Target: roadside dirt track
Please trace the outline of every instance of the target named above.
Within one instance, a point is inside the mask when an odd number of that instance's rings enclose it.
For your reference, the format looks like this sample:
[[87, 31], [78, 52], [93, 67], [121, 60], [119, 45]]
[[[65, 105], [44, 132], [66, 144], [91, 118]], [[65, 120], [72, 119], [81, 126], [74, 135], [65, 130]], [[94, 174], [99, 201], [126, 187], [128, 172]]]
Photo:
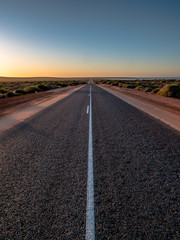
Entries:
[[57, 89], [41, 92], [34, 93], [20, 96], [16, 96], [7, 98], [0, 99], [0, 117], [1, 117], [8, 114], [13, 112], [19, 109], [30, 106], [33, 104], [39, 103], [45, 100], [47, 100], [61, 93], [64, 93], [71, 89], [76, 88], [74, 87], [70, 86], [68, 87]]
[[172, 112], [180, 115], [180, 99], [173, 98], [160, 96], [152, 93], [140, 91], [132, 89], [121, 88], [112, 86], [102, 85], [100, 86], [106, 87], [109, 89], [111, 89], [124, 95], [132, 97], [136, 99], [144, 101], [160, 108], [166, 109]]
[[100, 85], [100, 87], [114, 95], [124, 101], [146, 113], [156, 118], [177, 130], [180, 131], [180, 99], [171, 98], [169, 97], [165, 97], [153, 94], [130, 89], [119, 88], [117, 87], [104, 85]]

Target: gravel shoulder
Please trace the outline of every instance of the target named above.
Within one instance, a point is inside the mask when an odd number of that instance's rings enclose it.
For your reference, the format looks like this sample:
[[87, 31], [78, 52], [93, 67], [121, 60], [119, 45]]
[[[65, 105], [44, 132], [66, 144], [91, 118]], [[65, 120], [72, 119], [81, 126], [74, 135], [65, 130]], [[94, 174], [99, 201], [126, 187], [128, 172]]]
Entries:
[[170, 111], [171, 111], [180, 115], [180, 99], [174, 98], [165, 97], [155, 94], [147, 92], [140, 91], [132, 89], [121, 88], [113, 86], [101, 85], [102, 86], [120, 93], [124, 95], [130, 96], [134, 98], [139, 99], [143, 101], [145, 101], [160, 108], [167, 109]]
[[132, 105], [158, 119], [177, 130], [180, 131], [180, 99], [170, 98], [157, 95], [153, 94], [130, 89], [119, 88], [117, 87], [104, 85], [100, 85], [103, 89], [108, 91], [114, 95]]
[[0, 118], [0, 133], [1, 133], [11, 128], [19, 123], [43, 110], [55, 103], [61, 100], [70, 95], [75, 91], [76, 91], [84, 86], [80, 86], [78, 87], [69, 89], [69, 91], [59, 93], [58, 91], [54, 94], [50, 96], [34, 100], [30, 102], [24, 103], [26, 104], [21, 104], [17, 107], [13, 108], [11, 112], [11, 110], [9, 110], [9, 114], [5, 115], [4, 116]]
[[4, 98], [0, 99], [0, 117], [4, 116], [17, 110], [18, 109], [22, 109], [22, 108], [30, 106], [34, 104], [39, 103], [43, 101], [47, 100], [58, 95], [58, 94], [62, 94], [72, 89], [79, 88], [77, 87], [73, 87], [69, 86], [64, 88], [56, 89], [43, 92], [39, 92], [25, 95], [20, 96], [16, 96], [7, 98]]

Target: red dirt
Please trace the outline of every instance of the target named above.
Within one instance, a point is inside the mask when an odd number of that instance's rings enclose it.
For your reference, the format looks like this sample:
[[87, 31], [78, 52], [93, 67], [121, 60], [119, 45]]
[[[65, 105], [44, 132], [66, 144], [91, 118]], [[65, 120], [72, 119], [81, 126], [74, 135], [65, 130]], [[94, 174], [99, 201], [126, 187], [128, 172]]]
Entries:
[[39, 92], [25, 95], [17, 96], [6, 98], [4, 98], [0, 99], [0, 117], [1, 117], [8, 114], [13, 112], [21, 107], [30, 106], [32, 102], [33, 100], [33, 102], [37, 100], [40, 102], [44, 100], [47, 100], [53, 96], [63, 93], [74, 87], [66, 87], [64, 88], [51, 90], [43, 92]]
[[136, 99], [150, 104], [162, 109], [167, 110], [176, 114], [180, 115], [180, 99], [167, 97], [160, 96], [152, 93], [145, 92], [132, 89], [121, 88], [113, 86], [110, 86], [102, 84], [102, 86], [111, 89], [120, 93]]

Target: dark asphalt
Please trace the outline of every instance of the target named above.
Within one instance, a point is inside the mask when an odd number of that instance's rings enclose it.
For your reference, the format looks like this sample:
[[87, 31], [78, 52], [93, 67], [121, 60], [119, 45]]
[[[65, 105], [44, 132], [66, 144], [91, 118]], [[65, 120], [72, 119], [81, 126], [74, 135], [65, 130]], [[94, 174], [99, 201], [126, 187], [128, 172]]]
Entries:
[[[95, 222], [96, 240], [113, 239], [141, 240], [145, 239], [154, 240], [179, 239], [178, 224], [179, 226], [178, 203], [179, 196], [178, 183], [178, 171], [180, 155], [180, 134], [174, 130], [98, 87], [93, 84], [92, 89], [92, 110], [93, 132], [95, 208]], [[85, 239], [87, 169], [88, 157], [88, 137], [89, 117], [86, 113], [86, 108], [89, 103], [89, 87], [88, 85], [63, 100], [46, 109], [6, 132], [0, 135], [0, 155], [1, 173], [0, 177], [1, 193], [1, 228], [0, 239], [63, 239]]]
[[93, 86], [93, 129], [94, 163], [95, 193], [95, 207], [96, 233], [97, 239], [124, 239], [131, 240], [146, 239], [155, 240], [180, 239], [179, 231], [178, 210], [180, 206], [178, 203], [178, 196], [179, 192], [178, 187], [178, 171], [180, 156], [180, 135], [174, 130], [121, 100], [96, 86]]
[[86, 108], [89, 103], [89, 87], [87, 86], [56, 104], [55, 104], [28, 120], [0, 136], [0, 142], [1, 174], [0, 179], [2, 195], [1, 220], [1, 239], [15, 239], [19, 240], [24, 239], [83, 239], [85, 234], [86, 194], [88, 146], [88, 130], [89, 118], [86, 112]]

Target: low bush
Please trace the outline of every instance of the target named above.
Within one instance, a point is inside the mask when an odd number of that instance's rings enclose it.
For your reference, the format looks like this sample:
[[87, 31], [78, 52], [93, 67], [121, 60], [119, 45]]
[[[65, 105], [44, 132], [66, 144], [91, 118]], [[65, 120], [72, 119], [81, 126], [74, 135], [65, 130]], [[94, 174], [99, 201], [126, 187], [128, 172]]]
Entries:
[[151, 93], [155, 93], [156, 94], [160, 89], [161, 88], [156, 88], [152, 90]]
[[135, 87], [135, 90], [143, 90], [143, 87], [141, 85], [137, 85], [139, 86]]
[[26, 93], [31, 93], [40, 92], [41, 91], [38, 87], [32, 86], [28, 86], [23, 89]]
[[1, 88], [0, 90], [0, 94], [1, 92], [3, 94], [8, 92], [8, 90]]
[[136, 86], [137, 85], [140, 85], [142, 83], [139, 81], [135, 81]]
[[10, 91], [6, 93], [7, 98], [8, 97], [12, 97], [17, 95], [13, 92], [11, 91]]
[[19, 95], [23, 95], [27, 93], [26, 91], [19, 89], [18, 88], [15, 92], [15, 94]]
[[110, 85], [111, 83], [111, 81], [107, 81], [106, 84]]
[[56, 86], [61, 87], [65, 87], [69, 85], [63, 82], [58, 82], [57, 81]]
[[42, 84], [39, 84], [35, 86], [38, 88], [42, 91], [46, 91], [50, 89], [50, 87], [46, 85]]
[[19, 82], [0, 82], [0, 98], [3, 98], [9, 96], [18, 96], [26, 94], [44, 91], [61, 87], [71, 86], [75, 86], [81, 84], [85, 84], [88, 82], [86, 81], [80, 81], [82, 80], [77, 81], [77, 80], [68, 81], [64, 80], [66, 81], [37, 81]]
[[136, 88], [136, 85], [134, 84], [128, 84], [128, 88], [132, 88], [132, 89]]
[[124, 88], [128, 88], [128, 84], [122, 84], [123, 89]]
[[121, 88], [129, 88], [146, 92], [149, 92], [165, 96], [175, 97], [176, 98], [180, 98], [180, 92], [179, 94], [180, 84], [180, 80], [176, 79], [167, 79], [169, 80], [164, 79], [158, 80], [157, 79], [151, 80], [147, 80], [143, 79], [141, 80], [106, 80], [96, 81], [97, 84], [101, 83], [114, 86], [117, 86]]
[[79, 84], [80, 83], [76, 81], [72, 81], [72, 83], [71, 81], [69, 85], [71, 86], [75, 86]]
[[125, 88], [136, 88], [136, 85], [134, 84], [122, 84], [122, 87]]
[[114, 86], [118, 86], [118, 83], [116, 82], [111, 82], [110, 86], [111, 85]]
[[151, 92], [151, 93], [155, 93], [159, 92], [160, 88], [154, 88]]
[[167, 84], [158, 91], [157, 94], [160, 95], [168, 97], [173, 97], [180, 98], [180, 85], [179, 83], [177, 84]]
[[[104, 80], [103, 79], [102, 84], [106, 84], [106, 80]], [[98, 81], [97, 80], [97, 82], [98, 82]]]
[[147, 87], [143, 90], [146, 92], [151, 92], [152, 90], [152, 88], [151, 87]]

